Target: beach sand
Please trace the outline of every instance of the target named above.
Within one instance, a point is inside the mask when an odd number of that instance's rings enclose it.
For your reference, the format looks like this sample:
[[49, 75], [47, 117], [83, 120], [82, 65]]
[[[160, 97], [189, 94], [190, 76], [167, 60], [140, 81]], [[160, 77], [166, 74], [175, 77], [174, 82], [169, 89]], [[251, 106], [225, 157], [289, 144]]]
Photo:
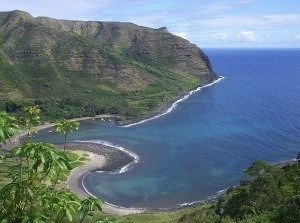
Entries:
[[[124, 152], [111, 147], [99, 144], [91, 143], [73, 142], [75, 143], [67, 143], [67, 150], [76, 150], [76, 152], [85, 153], [89, 154], [89, 160], [83, 165], [76, 168], [71, 171], [70, 175], [67, 180], [67, 187], [81, 198], [92, 196], [86, 192], [82, 186], [82, 180], [84, 176], [90, 172], [98, 170], [106, 171], [110, 171], [118, 169], [134, 161], [134, 158], [128, 154]], [[119, 215], [125, 215], [143, 212], [143, 209], [136, 209], [119, 207], [105, 203], [103, 206], [104, 211], [108, 213]], [[1, 150], [8, 151], [12, 148], [18, 146], [24, 137], [27, 137], [28, 133], [27, 131], [22, 131], [21, 133], [11, 138], [7, 144], [1, 146]], [[81, 121], [88, 120], [112, 118], [116, 118], [116, 115], [97, 115], [99, 116], [91, 117], [76, 118], [72, 120]], [[51, 128], [56, 124], [53, 123], [46, 123], [36, 127], [36, 130], [39, 131], [46, 129]]]
[[[82, 180], [84, 176], [90, 172], [101, 169], [101, 168], [105, 167], [106, 159], [104, 155], [99, 155], [95, 153], [91, 152], [84, 151], [80, 151], [80, 152], [85, 153], [89, 155], [89, 160], [84, 165], [77, 167], [73, 169], [68, 177], [67, 182], [68, 188], [75, 193], [81, 198], [85, 198], [89, 196], [90, 196], [83, 188], [82, 184]], [[135, 209], [118, 207], [111, 205], [105, 203], [103, 206], [103, 210], [108, 213], [119, 215], [126, 215], [130, 214], [139, 213], [143, 211], [139, 209]]]

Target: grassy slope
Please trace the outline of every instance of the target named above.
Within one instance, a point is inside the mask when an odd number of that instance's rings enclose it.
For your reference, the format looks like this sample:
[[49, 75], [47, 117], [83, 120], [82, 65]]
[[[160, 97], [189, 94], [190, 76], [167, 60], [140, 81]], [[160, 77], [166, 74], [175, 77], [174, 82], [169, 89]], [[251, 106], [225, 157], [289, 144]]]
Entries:
[[[0, 97], [0, 107], [10, 112], [17, 112], [23, 104], [40, 104], [46, 118], [55, 119], [63, 116], [70, 118], [105, 113], [114, 113], [122, 115], [130, 119], [147, 115], [158, 107], [182, 93], [190, 90], [198, 85], [211, 81], [214, 77], [205, 61], [198, 52], [198, 48], [183, 40], [168, 33], [164, 33], [157, 30], [140, 27], [132, 24], [103, 24], [104, 28], [98, 27], [93, 27], [93, 23], [86, 23], [86, 27], [80, 31], [71, 31], [66, 28], [58, 28], [50, 22], [45, 25], [35, 21], [33, 17], [15, 12], [8, 17], [0, 12]], [[96, 37], [88, 32], [103, 32]], [[67, 27], [68, 22], [60, 22]]]
[[96, 218], [99, 217], [105, 218], [105, 217], [109, 218], [116, 219], [121, 223], [140, 223], [144, 222], [151, 223], [175, 223], [179, 221], [184, 215], [188, 215], [196, 211], [203, 211], [210, 207], [207, 205], [201, 205], [191, 208], [186, 208], [179, 211], [165, 212], [152, 212], [146, 213], [136, 214], [120, 217], [121, 216], [116, 216], [103, 213], [98, 215], [98, 217], [96, 214]]

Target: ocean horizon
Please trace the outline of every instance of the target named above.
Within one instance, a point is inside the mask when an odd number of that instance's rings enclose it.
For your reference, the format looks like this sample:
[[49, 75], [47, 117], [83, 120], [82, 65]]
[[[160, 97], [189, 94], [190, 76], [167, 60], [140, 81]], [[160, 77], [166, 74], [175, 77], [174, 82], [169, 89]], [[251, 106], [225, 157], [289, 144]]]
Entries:
[[[215, 72], [220, 76], [225, 77], [222, 81], [193, 93], [190, 97], [178, 103], [174, 109], [167, 114], [142, 123], [124, 128], [112, 122], [90, 121], [81, 122], [80, 130], [70, 136], [70, 140], [91, 141], [104, 141], [125, 149], [139, 157], [138, 161], [130, 165], [125, 171], [107, 172], [94, 172], [85, 176], [83, 183], [86, 189], [92, 194], [101, 197], [109, 203], [126, 207], [151, 208], [163, 208], [176, 207], [181, 204], [202, 200], [214, 195], [219, 191], [239, 183], [246, 176], [242, 173], [254, 160], [261, 159], [271, 162], [294, 158], [299, 150], [300, 144], [300, 118], [299, 114], [300, 108], [300, 66], [298, 61], [300, 57], [300, 49], [229, 49], [205, 48], [205, 52], [209, 57]], [[36, 138], [44, 141], [56, 143], [62, 142], [62, 137], [44, 130]]]

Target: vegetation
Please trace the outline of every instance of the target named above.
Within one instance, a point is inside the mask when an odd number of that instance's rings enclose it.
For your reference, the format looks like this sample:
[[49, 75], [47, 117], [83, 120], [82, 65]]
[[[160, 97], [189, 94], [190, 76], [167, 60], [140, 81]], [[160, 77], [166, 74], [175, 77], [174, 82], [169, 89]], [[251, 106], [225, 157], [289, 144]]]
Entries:
[[[300, 176], [299, 153], [297, 157], [298, 162], [281, 167], [269, 164], [260, 160], [255, 161], [245, 172], [248, 176], [247, 180], [241, 181], [239, 186], [231, 188], [215, 202], [209, 205], [202, 205], [192, 208], [183, 209], [178, 211], [162, 213], [146, 213], [129, 215], [124, 217], [112, 215], [102, 212], [101, 199], [91, 197], [81, 200], [73, 193], [65, 188], [62, 183], [67, 177], [71, 169], [83, 163], [87, 158], [67, 151], [61, 151], [51, 144], [31, 141], [32, 136], [36, 133], [34, 126], [39, 123], [39, 115], [40, 111], [38, 107], [27, 107], [23, 118], [16, 118], [5, 112], [0, 112], [0, 140], [2, 144], [9, 143], [10, 138], [20, 132], [19, 123], [28, 131], [27, 140], [23, 144], [12, 149], [9, 153], [0, 155], [0, 223], [27, 222], [67, 222], [138, 223], [142, 222], [157, 223], [169, 223], [173, 222], [190, 223], [277, 223], [300, 223]], [[57, 131], [64, 135], [65, 143], [69, 133], [78, 128], [78, 122], [63, 120], [56, 123]]]
[[225, 196], [220, 197], [215, 205], [214, 203], [208, 211], [196, 211], [181, 218], [180, 222], [206, 222], [213, 223], [226, 222], [255, 223], [266, 223], [270, 222], [281, 223], [295, 223], [300, 222], [300, 167], [299, 163], [293, 164], [289, 164], [281, 168], [277, 166], [272, 165], [260, 160], [256, 160], [245, 172], [249, 178], [248, 180], [242, 181], [238, 187], [234, 187], [228, 190]]
[[77, 121], [73, 120], [68, 120], [64, 119], [55, 123], [56, 132], [60, 133], [64, 135], [64, 146], [63, 148], [65, 153], [67, 138], [68, 134], [72, 133], [74, 130], [78, 130], [79, 126], [79, 123]]
[[139, 118], [148, 114], [158, 107], [182, 93], [190, 90], [198, 85], [208, 83], [215, 79], [216, 75], [212, 72], [207, 58], [200, 49], [185, 40], [160, 29], [152, 29], [127, 23], [101, 22], [88, 22], [78, 21], [74, 22], [51, 19], [33, 18], [29, 13], [18, 11], [0, 12], [0, 109], [11, 113], [20, 114], [24, 106], [39, 105], [42, 111], [42, 119], [49, 120], [55, 120], [63, 118], [73, 118], [83, 116], [91, 116], [101, 114], [117, 114], [128, 119]]
[[[65, 222], [69, 221], [80, 222], [85, 222], [91, 216], [95, 210], [102, 211], [101, 206], [102, 202], [100, 199], [90, 197], [80, 201], [77, 195], [66, 189], [57, 187], [58, 179], [60, 173], [71, 169], [71, 161], [65, 152], [61, 152], [52, 144], [37, 142], [33, 142], [31, 139], [35, 131], [33, 126], [38, 123], [40, 110], [36, 107], [29, 107], [24, 109], [28, 116], [22, 119], [28, 132], [28, 140], [21, 145], [11, 149], [8, 154], [1, 155], [1, 160], [9, 159], [15, 162], [8, 168], [6, 177], [7, 181], [1, 184], [0, 193], [0, 222], [4, 223], [17, 222], [27, 223], [32, 222], [36, 222], [40, 223], [47, 222]], [[0, 112], [0, 138], [2, 143], [7, 143], [10, 137], [21, 131], [18, 125], [18, 120], [4, 112]], [[99, 219], [94, 222], [109, 222], [109, 220], [105, 220]]]

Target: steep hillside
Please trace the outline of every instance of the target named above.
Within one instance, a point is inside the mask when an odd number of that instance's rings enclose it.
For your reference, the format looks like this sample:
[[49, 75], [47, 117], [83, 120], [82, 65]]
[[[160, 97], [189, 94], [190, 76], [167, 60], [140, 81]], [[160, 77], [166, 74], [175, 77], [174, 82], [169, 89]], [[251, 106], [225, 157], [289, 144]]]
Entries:
[[154, 29], [143, 27], [130, 23], [108, 22], [91, 22], [60, 20], [44, 17], [33, 17], [24, 11], [13, 11], [9, 12], [0, 12], [0, 89], [1, 107], [9, 111], [17, 111], [22, 104], [31, 103], [39, 104], [48, 117], [55, 118], [64, 115], [70, 118], [76, 116], [89, 115], [101, 113], [116, 113], [131, 118], [141, 117], [148, 114], [167, 101], [173, 99], [180, 94], [197, 86], [211, 82], [217, 78], [211, 68], [207, 56], [195, 45], [168, 32], [167, 28]]

